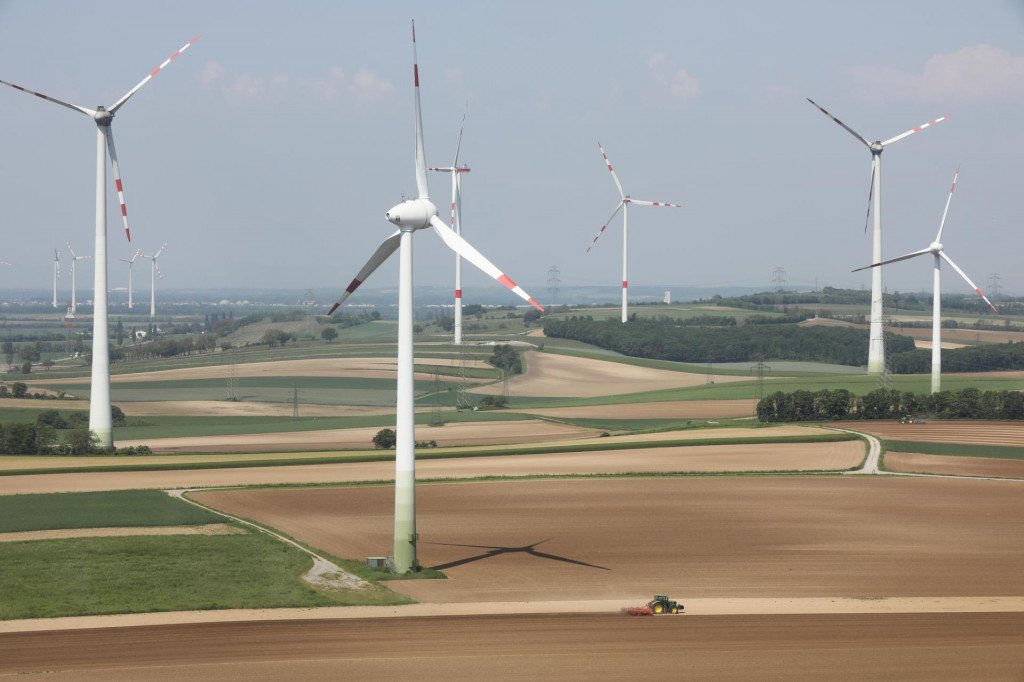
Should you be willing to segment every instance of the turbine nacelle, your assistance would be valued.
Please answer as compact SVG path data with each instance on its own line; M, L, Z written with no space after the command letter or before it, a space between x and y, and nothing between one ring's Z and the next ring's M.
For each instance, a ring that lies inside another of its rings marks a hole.
M875 141L869 145L869 149L876 154L880 154L883 150L884 146L881 141Z
M438 216L438 211L435 205L428 199L408 199L390 209L385 215L388 221L401 228L409 228L416 230L428 227L432 218Z
M928 251L937 256L943 251L943 246L940 242L936 241L929 244Z

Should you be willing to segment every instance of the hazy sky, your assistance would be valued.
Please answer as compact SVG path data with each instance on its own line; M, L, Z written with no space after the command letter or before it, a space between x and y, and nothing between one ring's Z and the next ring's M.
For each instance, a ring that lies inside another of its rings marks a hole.
M954 171L963 166L943 239L948 253L985 291L994 272L1004 292L1024 293L1024 0L869 0L856 3L786 0L771 2L353 2L177 1L172 3L0 0L0 78L87 107L112 104L174 51L200 33L203 37L136 94L118 113L113 126L134 241L125 243L112 182L107 196L112 288L126 286L127 268L115 259L170 243L161 260L165 288L241 287L344 287L392 229L383 212L415 192L410 20L416 18L427 165L450 165L464 107L469 103L461 159L473 169L464 179L464 236L525 288L542 299L550 266L558 265L563 286L619 285L621 263L621 216L588 255L585 250L619 199L596 145L602 142L627 192L635 198L684 204L682 209L635 207L630 214L630 283L639 286L770 286L774 268L783 267L790 285L870 286L869 274L849 271L870 262L871 237L863 231L870 167L869 150L805 101L810 96L870 140L887 139L946 113L952 118L889 146L883 155L883 255L891 257L927 246L935 236ZM3 245L0 289L50 286L52 250L70 240L79 253L93 253L95 124L83 115L5 87L0 92ZM447 286L454 260L431 230L416 233L416 281ZM883 280L889 291L931 289L931 258L888 267ZM448 175L430 174L431 195L447 222L450 191ZM366 287L387 287L397 282L397 256L371 276ZM947 267L944 290L969 291ZM465 288L491 281L467 266ZM91 288L92 264L79 271L79 289ZM149 286L145 268L136 270L140 290Z

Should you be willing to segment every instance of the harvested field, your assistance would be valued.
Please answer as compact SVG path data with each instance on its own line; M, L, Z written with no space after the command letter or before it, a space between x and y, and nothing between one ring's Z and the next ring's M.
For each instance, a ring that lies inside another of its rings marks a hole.
M995 445L1024 448L1024 422L992 421L947 421L927 420L926 423L902 424L895 421L878 421L867 420L854 422L840 422L832 425L841 428L846 428L871 434L883 440L949 443L961 443L967 445Z
M258 679L367 679L409 677L432 680L527 679L536 680L635 679L641 669L644 679L758 680L897 679L911 682L1016 680L1024 663L1019 644L1024 635L1024 617L1018 613L969 613L957 614L695 616L631 619L618 614L481 616L244 622L0 634L0 677L42 673L84 681L120 682L144 678L153 682L178 682L183 679L251 682Z
M899 452L887 452L884 461L885 469L889 471L913 473L924 473L950 475L1010 478L1024 479L1024 461L995 458L950 456Z
M575 407L528 409L530 414L555 418L624 419L684 419L729 418L754 416L757 400L751 399L733 400L683 401L672 402L638 403ZM514 407L509 411L516 411Z
M285 377L302 376L325 377L369 377L386 378L395 376L397 362L394 358L372 357L344 357L273 361L250 363L240 363L236 365L236 376L240 378L253 377ZM157 381L180 381L196 379L227 379L230 364L219 364L207 366L111 375L111 383L123 383ZM443 358L425 357L414 360L416 364L457 368L460 364L458 358ZM30 384L44 386L51 383L68 384L89 384L90 377L55 379L40 379L33 377ZM468 360L468 366L475 367L491 367L480 360ZM419 373L417 379L433 379L432 373Z
M223 523L219 524L206 524L194 526L154 526L64 529L0 533L0 543L91 537L118 537L148 535L219 535L246 534L246 530L238 526Z
M524 481L422 485L417 489L420 562L446 572L449 580L405 582L391 586L423 602L515 601L630 598L656 592L702 597L831 597L1024 596L1024 535L1018 531L1024 508L1021 482L881 477L774 478L716 478ZM218 509L261 521L336 556L357 557L383 555L392 545L393 491L389 486L330 489L209 491L194 493L194 498Z
M212 400L170 401L124 402L119 403L126 415L131 417L154 416L211 416L215 417L258 416L291 417L293 413L293 403L278 403ZM299 403L299 413L304 417L329 417L374 416L391 414L395 411L393 407L384 407L357 405L328 405ZM428 411L433 408L417 408L419 412Z
M655 369L601 360L529 351L526 355L527 370L525 374L510 378L508 382L509 392L514 395L544 397L592 397L624 394L705 384L706 375ZM499 394L504 389L500 383L471 390L479 394ZM748 381L750 377L738 376L718 376L715 380L720 382L739 381Z
M856 466L864 458L864 446L859 440L848 442L676 447L599 452L587 451L538 455L515 455L425 460L417 460L417 478L422 479L543 475L745 471L840 470ZM166 471L12 475L0 477L0 495L45 492L79 492L103 490L192 488L243 485L307 484L394 480L394 461L356 463ZM184 461L194 461L200 457L183 457Z
M381 427L373 427L276 433L242 434L118 441L120 446L148 445L155 453L220 452L271 452L299 450L365 449L372 446L372 439ZM525 420L512 422L458 422L435 426L418 426L416 436L418 440L436 441L439 446L543 442L582 438L598 435L598 430L541 420Z
M933 346L933 343L931 339L915 338L914 343L915 348L926 349L930 350ZM942 341L940 345L941 349L953 349L966 347L964 344L946 341Z

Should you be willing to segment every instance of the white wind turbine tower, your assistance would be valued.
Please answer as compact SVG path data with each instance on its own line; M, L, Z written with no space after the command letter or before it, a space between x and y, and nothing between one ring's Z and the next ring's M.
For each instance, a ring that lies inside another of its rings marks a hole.
M94 110L62 101L2 80L0 82L27 93L89 116L97 126L95 241L96 264L94 278L94 310L89 429L98 437L100 448L114 448L110 393L109 352L107 297L106 174L105 155L109 153L126 234L130 240L122 183L112 135L112 122L117 111L145 84L199 38L198 36L171 56L110 107L99 106Z
M431 227L447 246L539 309L544 310L537 302L439 218L437 208L429 199L420 107L418 67L416 58L415 29L413 22L415 129L414 163L418 198L405 200L384 214L387 220L398 227L378 248L328 313L333 313L359 286L366 278L396 250L400 250L400 267L396 422L396 457L394 563L396 572L404 573L417 568L416 547L414 391L413 310L413 267L412 238L414 231Z
M948 118L948 115L938 118L885 141L869 142L862 136L808 97L809 102L867 146L872 155L872 171L865 225L866 232L868 219L874 213L872 259L875 264L882 260L881 225L881 155L884 148L888 145ZM869 341L868 373L874 375L882 374L885 364L885 360L882 299L883 294L881 270L877 268L872 272L872 284ZM872 207L872 197L875 201Z
M129 269L128 304L128 308L132 310L133 304L133 266L134 262L141 254L141 250L137 249L131 259L118 259L124 262L128 263Z
M880 266L931 253L934 257L933 276L933 301L931 390L933 394L941 391L941 311L940 264L943 259L985 300L994 312L999 312L991 302L965 273L945 252L941 241L944 225L960 168L957 168L935 240L926 248L891 259L860 268L853 272L870 268L880 269Z
M452 228L461 237L461 174L470 172L470 168L464 164L461 168L458 164L458 159L464 127L465 118L464 114L453 164L449 167L433 167L426 169L431 171L448 172L452 174L452 195L451 212ZM462 345L462 292L461 277L462 257L456 252L455 261L455 292L454 315L454 345Z
M53 307L58 308L57 295L57 281L60 275L60 268L59 253L57 249L54 249L53 270Z
M147 258L151 260L151 307L150 314L151 318L155 318L155 282L158 275L162 280L162 273L157 264L157 260L167 246L166 241L152 257L141 253L142 258Z
M74 251L69 242L66 242L67 247L72 256L71 268L72 288L72 293L71 312L77 312L76 295L76 262L79 260L84 260L92 257L87 255L83 256L77 256Z
M621 319L623 323L627 322L628 292L627 259L628 208L630 204L665 207L682 207L679 205L662 202L655 202L633 199L624 193L623 189L602 146L598 143L599 148L620 195L620 201L611 215L587 248L588 254L608 225L614 218L621 208L623 212L623 251L622 284L622 302Z

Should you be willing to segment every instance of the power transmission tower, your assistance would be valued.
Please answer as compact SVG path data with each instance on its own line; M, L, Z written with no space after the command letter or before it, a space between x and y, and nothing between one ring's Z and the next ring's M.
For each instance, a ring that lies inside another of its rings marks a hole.
M879 388L883 388L889 390L893 389L892 378L892 354L886 353L882 369L877 378L877 384ZM882 318L881 333L883 336L883 343L887 329L893 329L893 322L890 314L892 299L886 291L882 297Z
M773 271L772 287L775 294L775 309L780 312L784 310L784 300L783 293L786 287L786 271L782 266L778 266Z
M301 304L305 309L306 313L306 327L307 333L311 338L313 335L313 311L317 302L315 293L313 289L307 289L304 294Z
M752 371L756 371L759 388L759 396L758 394L759 402L764 396L764 378L766 373L770 373L771 367L765 364L763 354L759 354L757 364L749 369Z
M299 418L299 405L297 383L293 383L293 421L297 421Z
M468 365L469 361L467 349L467 344L463 343L458 346L459 352L459 368L456 405L457 410L469 409L470 405L467 391L469 387L468 374L469 376Z
M439 426L443 424L441 416L441 407L440 403L441 389L440 366L435 366L434 377L434 396L435 398L430 423L431 426Z
M503 371L503 396L506 403L509 396L509 372L506 367Z
M557 301L559 292L560 280L560 273L559 269L556 265L552 265L548 271L548 281L547 279L549 298L549 305L553 306Z
M227 400L232 401L239 401L238 388L237 365L237 352L235 348L231 348L229 352L230 356L230 365L229 374L227 382Z
M993 299L997 298L999 296L1001 289L1000 285L1001 277L998 273L992 273L988 279L989 283L989 287L988 287Z
M709 384L714 384L713 367L712 359L713 355L712 350L709 346L708 350L707 371L706 379L705 383L711 385Z

